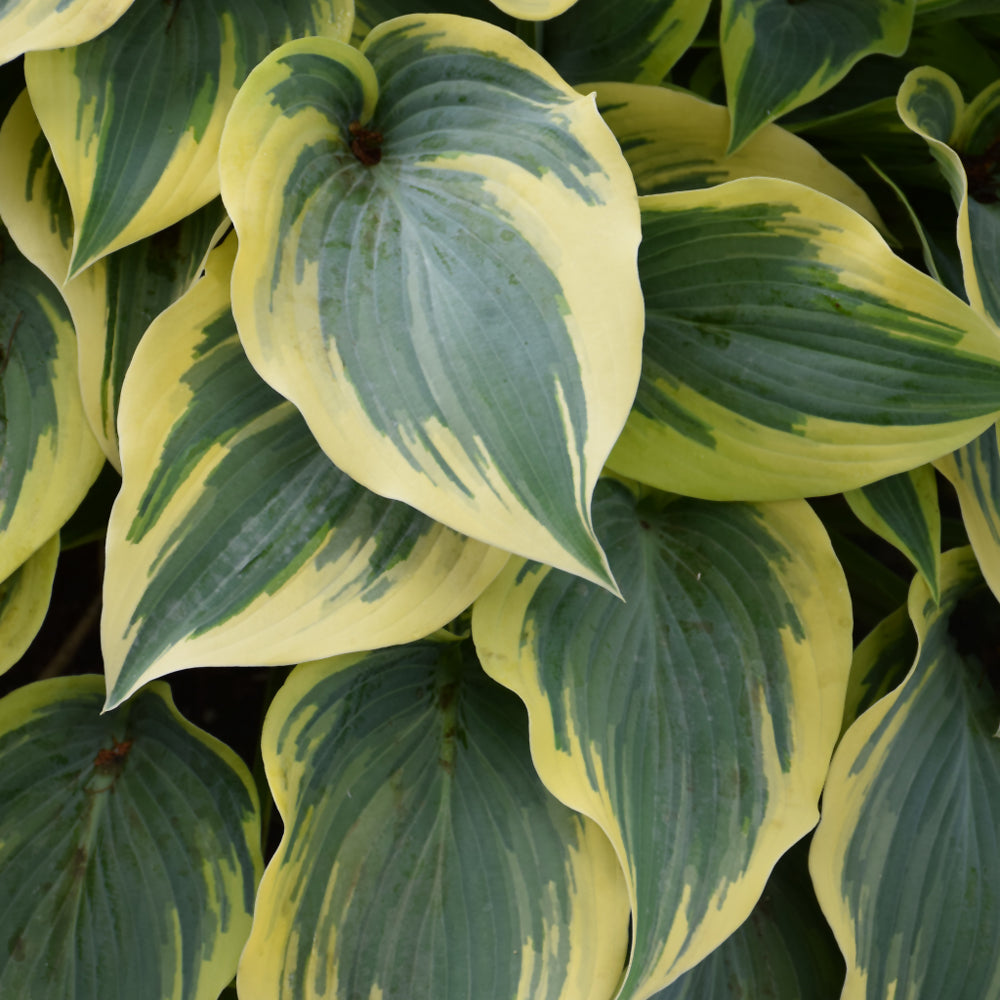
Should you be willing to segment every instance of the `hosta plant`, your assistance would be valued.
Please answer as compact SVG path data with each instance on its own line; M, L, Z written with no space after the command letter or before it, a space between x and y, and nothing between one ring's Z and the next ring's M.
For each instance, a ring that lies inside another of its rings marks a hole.
M30 1000L627 1000L705 998L987 1000L1000 994L1000 445L1000 2L982 0L235 0L11 0L0 4L0 934L0 996ZM99 601L79 566L97 565Z

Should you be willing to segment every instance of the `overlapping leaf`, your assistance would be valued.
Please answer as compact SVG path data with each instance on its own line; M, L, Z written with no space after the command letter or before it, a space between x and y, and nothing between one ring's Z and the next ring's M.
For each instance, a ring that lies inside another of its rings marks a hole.
M102 633L110 706L116 705L147 680L186 667L237 664L281 664L423 637L461 612L499 571L507 554L459 535L404 505L369 493L336 468L319 449L297 411L259 379L242 352L229 306L228 285L236 241L232 237L209 257L206 276L154 322L138 349L125 382L121 406L123 485L109 522Z
M59 552L59 535L54 535L22 565L0 584L0 674L16 663L26 651L41 626L48 608Z
M285 824L284 838L261 883L251 936L240 965L238 984L241 1000L338 1000L359 997L405 997L409 1000L463 1000L499 997L522 1000L610 1000L620 975L627 945L627 893L612 847L596 825L563 807L545 791L531 765L523 706L484 675L467 643L442 640L304 665L294 671L268 711L262 745L268 780Z
M696 37L710 8L710 0L636 0L628 4L609 4L600 0L578 0L567 12L544 26L542 52L560 74L572 83L597 80L648 83L659 83Z
M233 975L250 926L255 889L262 868L257 797L250 774L233 751L179 716L165 684L149 689L113 715L100 715L104 681L98 675L84 675L43 681L21 688L0 702L0 897L3 901L5 951L0 966L0 995L27 1000L140 1000L214 1000Z
M845 494L845 498L858 518L874 532L904 553L923 576L933 596L937 598L939 593L938 580L940 560L941 528L936 479L933 467L925 465L906 473L901 473Z
M911 589L909 611L921 640L918 655L904 682L861 717L847 732L837 750L823 794L823 817L813 840L810 864L819 899L847 960L848 974L842 997L949 997L958 1000L980 1000L1000 992L1000 911L995 904L1000 890L1000 743L996 738L1000 713L997 680L998 605L979 575L971 549L946 552L942 567L942 599L939 607L918 576Z
M634 255L640 237L633 181L616 143L592 104L561 81L540 57L509 33L468 19L431 15L387 21L369 34L360 51L321 38L290 43L263 61L240 92L222 142L223 198L241 240L233 281L233 308L245 348L256 369L301 410L321 446L351 477L383 495L397 497L466 534L611 585L588 515L593 486L633 399L640 361L642 306Z
M596 86L598 107L622 148L641 195L704 188L742 177L778 177L804 184L840 201L878 226L881 220L867 195L849 176L825 159L815 148L777 125L766 125L735 152L726 154L729 120L728 109L684 92L660 87L605 82Z
M496 7L505 13L520 20L541 21L549 19L561 14L575 4L579 0L492 0Z
M77 507L100 471L104 459L84 416L78 381L76 338L66 307L47 277L22 256L4 228L0 224L0 579L5 579L56 533Z
M745 923L704 960L666 989L655 994L652 1000L837 1000L844 975L843 961L812 892L803 851L797 846L778 862L757 905Z
M929 66L908 73L899 92L897 101L900 117L914 132L925 139L950 187L958 211L957 238L962 260L966 294L973 305L1000 327L1000 183L997 166L1000 161L1000 81L985 90L967 107L955 82L945 74Z
M108 28L131 6L133 0L59 0L6 0L0 11L0 64L5 63L30 50L45 49L76 45L91 39Z
M28 54L24 65L30 96L68 191L75 223L71 275L107 253L162 230L206 204L219 193L217 158L220 133L234 95L252 67L280 42L304 35L321 34L349 38L353 16L353 0L136 0L124 16L110 29L83 46Z
M795 3L788 0L723 0L720 30L720 43L729 105L733 117L729 147L734 151L762 125L816 98L842 79L857 61L876 52L899 56L906 48L913 22L914 0L844 0L834 5L823 3Z
M225 217L218 198L175 226L101 259L78 276L64 283L72 251L72 220L67 193L25 92L15 103L0 130L0 210L19 249L57 285L68 307L78 336L81 391L87 418L109 461L120 471L116 418L122 381L138 342L153 318L187 289L199 271L213 239Z
M473 607L473 635L486 671L525 699L530 717L533 760L544 782L562 801L599 822L614 843L627 877L633 906L633 951L622 998L646 998L688 969L719 945L750 913L778 856L815 823L819 793L839 727L850 657L850 613L844 580L819 521L802 501L764 506L710 504L655 495L638 501L624 486L605 480L595 496L595 521L626 601L548 567L513 560Z
M964 525L982 573L994 593L1000 595L1000 451L995 423L973 441L936 462L935 466L952 484L958 496Z
M896 257L870 224L846 207L817 192L783 180L747 178L706 190L644 197L640 272L646 303L643 375L632 414L608 464L618 472L662 489L710 499L772 499L820 495L854 488L921 465L967 442L991 423L1000 404L1000 341L984 319L933 280Z

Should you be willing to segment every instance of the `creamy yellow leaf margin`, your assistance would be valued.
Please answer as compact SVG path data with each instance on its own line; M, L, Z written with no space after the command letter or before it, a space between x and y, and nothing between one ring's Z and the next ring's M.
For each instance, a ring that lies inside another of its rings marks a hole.
M1000 827L1000 702L996 687L996 600L983 584L971 548L951 550L943 555L940 604L932 598L921 576L914 579L907 608L920 640L915 660L902 683L870 708L847 731L837 749L823 793L822 817L811 846L810 868L817 896L848 963L842 1000L893 997L944 997L971 1000L997 995L1000 985L1000 917L996 905L1000 873L997 832ZM881 638L892 642L900 623L895 615Z
M66 307L47 277L20 253L4 226L0 225L0 382L3 391L0 412L0 580L8 577L66 523L97 477L105 460L85 418L78 381L76 336Z
M402 505L369 494L333 467L315 444L294 408L258 379L241 352L229 307L229 281L237 242L232 235L208 259L205 276L153 322L139 346L125 380L120 411L123 481L109 521L101 633L111 708L149 679L194 666L274 665L413 640L432 632L460 613L499 571L508 554L464 537ZM288 482L299 484L299 492L287 496Z
M219 193L218 152L222 129L235 94L253 66L273 46L291 38L320 33L339 39L349 39L354 13L352 0L138 0L111 29L83 45L27 54L24 69L29 94L67 188L74 221L71 277L112 251L164 229L211 201Z
M1000 258L996 245L1000 222L990 189L996 185L989 151L996 146L996 130L1000 122L1000 82L986 89L967 105L958 86L950 76L932 67L919 67L906 76L897 95L897 108L901 119L911 130L925 140L950 188L958 212L957 237L967 298L972 305L1000 329L1000 279L995 275ZM979 179L986 189L981 202L970 196L969 178L963 154L973 163L976 154L985 157L985 174Z
M588 518L593 487L634 395L640 360L642 311L633 255L640 236L633 182L621 152L592 103L569 88L538 55L512 35L480 22L442 15L402 17L377 26L358 51L322 38L289 43L260 64L238 96L222 142L222 194L241 241L233 279L233 309L247 355L266 379L301 410L320 444L336 464L373 491L404 501L463 533L611 585ZM537 126L537 140L522 143L521 114Z
M733 153L727 153L730 119L730 110L693 94L664 87L625 83L598 83L580 90L595 89L599 110L618 140L633 173L640 196L707 187L745 177L775 177L804 184L841 202L881 229L883 223L865 190L806 141L776 124L765 125Z
M988 584L1000 601L1000 449L996 423L973 441L936 461L934 466L953 486L958 497L964 526L982 573Z
M574 5L578 0L491 0L498 9L511 16L521 20L534 21L544 21L563 13Z
M212 243L213 216L223 217L222 210L201 209L195 220L182 221L178 226L99 260L77 276L65 281L72 254L72 219L67 193L26 92L18 97L0 128L0 211L16 244L24 255L46 274L59 290L69 310L77 333L81 392L87 419L109 462L121 472L117 430L117 407L123 373L131 359L132 340L144 331L133 329L136 319L143 319L143 329L172 291L176 296L197 274ZM199 245L190 259L182 263L176 250L195 227L202 229L202 241L187 239ZM160 265L143 286L140 271L151 261Z
M48 608L60 547L57 533L0 585L0 674L16 664L27 650L42 624Z
M5 959L0 964L0 996L20 999L104 997L108 1000L216 1000L233 976L250 928L255 889L262 871L259 799L249 769L232 749L180 715L166 683L154 684L117 713L100 714L104 679L98 674L54 677L20 687L0 701L0 896L3 900Z
M864 525L901 551L922 574L935 598L939 595L941 524L936 477L932 466L924 465L915 469L845 493L845 498L854 513Z
M850 660L850 606L844 577L817 516L801 500L753 507L647 497L629 504L620 486L603 483L594 513L626 602L548 567L513 559L473 607L473 636L486 673L518 694L528 707L533 761L546 786L567 805L594 819L610 837L625 872L633 908L633 954L620 998L634 1000L650 997L705 957L748 917L777 858L817 822L817 804L840 724ZM718 728L689 732L689 720L709 717ZM733 755L752 743L753 765L733 761Z
M268 781L284 824L283 838L261 881L251 935L240 963L238 987L242 1000L346 1000L357 997L431 1000L611 1000L627 949L628 898L613 850L597 825L565 808L547 793L532 768L523 705L484 675L469 647L453 637L300 665L275 697L263 726L262 751Z
M633 411L607 465L616 472L667 491L716 500L772 500L839 493L927 463L972 439L993 421L1000 402L1000 340L988 322L942 286L895 255L871 224L840 202L800 184L773 178L744 178L701 191L681 191L642 197L644 240L638 257L646 307L643 374Z
M27 51L77 45L94 37L110 27L132 4L135 0L7 0L0 12L0 64L6 63Z

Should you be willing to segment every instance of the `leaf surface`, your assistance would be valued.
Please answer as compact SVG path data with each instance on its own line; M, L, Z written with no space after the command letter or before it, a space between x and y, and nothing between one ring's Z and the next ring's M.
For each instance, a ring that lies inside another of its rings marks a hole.
M925 465L911 471L893 476L845 494L845 498L858 518L871 530L903 552L923 576L934 598L939 595L938 581L940 564L941 525L936 478L933 467Z
M72 217L66 190L25 92L16 101L0 130L0 210L20 251L49 277L60 291L72 316L78 339L81 392L88 421L108 459L120 473L117 412L122 382L137 344L154 317L188 288L203 265L207 252L226 216L217 198L181 222L99 260L76 277L64 282L72 252Z
M948 75L930 67L921 67L908 74L900 89L897 101L900 116L906 125L925 140L950 188L958 212L957 237L962 261L966 295L972 304L1000 328L1000 248L1000 183L995 174L997 160L1000 156L1000 81L985 90L967 107L957 85Z
M67 188L75 226L70 277L108 253L166 228L212 200L219 192L217 161L221 130L234 96L251 69L276 45L293 37L318 34L349 38L353 16L352 0L136 0L110 30L80 46L30 54L25 61L25 75L32 102Z
M659 87L622 83L596 84L598 107L621 146L633 174L640 195L704 188L745 177L777 177L803 184L842 202L878 226L882 223L867 194L848 175L828 161L811 144L774 124L766 125L735 152L726 153L729 119L728 109L686 92Z
M133 0L32 0L6 0L0 11L0 64L7 63L27 51L77 45L91 39L108 28L131 6Z
M104 680L95 674L37 681L0 700L0 884L4 910L5 960L0 965L0 995L33 1000L214 1000L232 976L249 929L255 889L262 867L259 843L259 806L251 775L233 751L179 716L165 684L150 688L113 715L100 715Z
M653 84L659 83L695 39L709 10L711 0L635 0L627 4L609 4L599 0L578 0L568 11L545 25L542 34L542 53L562 76L574 84L586 81L620 81Z
M640 249L640 272L646 303L643 373L633 412L608 464L614 471L665 490L711 499L773 499L822 495L851 489L928 462L973 438L992 422L1000 403L1000 341L985 320L936 282L896 257L868 221L824 195L785 180L745 178L703 191L678 192L642 198L644 240Z
M737 150L758 128L790 110L814 100L842 79L859 59L875 53L899 55L907 49L914 13L914 0L841 0L837 4L791 2L787 0L722 0L720 42L729 108L733 114L729 150Z
M1000 456L997 427L994 423L978 437L961 448L935 462L935 466L956 489L964 525L982 573L994 593L1000 595Z
M615 846L629 885L633 910L632 955L621 998L648 998L705 957L748 917L777 858L817 821L817 801L839 727L850 657L850 611L843 577L818 519L802 501L770 505L720 505L653 495L640 500L616 481L602 481L595 502L595 520L626 601L548 567L513 559L473 607L473 635L486 672L519 694L529 709L533 760L546 786L563 802L598 821Z
M17 663L27 650L42 624L48 609L59 552L59 535L54 535L22 565L0 584L0 674Z
M66 307L49 280L19 252L4 226L0 223L0 580L9 576L65 524L97 477L104 459L85 418L78 384L76 338Z
M444 14L387 21L368 35L360 51L321 38L292 42L262 62L240 93L222 144L223 196L241 241L233 279L233 309L244 345L257 371L300 409L324 451L354 479L380 494L401 499L461 532L612 585L590 524L589 496L634 397L641 352L642 306L634 256L640 234L632 179L620 151L592 104L561 81L535 52L501 29Z
M459 535L407 506L370 493L337 469L319 449L296 409L258 378L243 354L229 307L229 281L236 243L233 236L209 257L206 276L154 322L136 352L123 389L121 408L123 483L108 526L102 638L111 707L149 679L192 666L278 664L413 640L428 634L459 614L498 572L508 555Z
M920 639L918 654L902 684L868 710L847 732L837 750L823 794L823 816L813 840L810 865L818 896L847 961L848 974L842 997L946 996L960 1000L979 1000L1000 991L1000 913L995 904L1000 887L1000 804L1000 743L996 740L1000 710L997 688L997 602L980 578L971 549L944 553L940 606L932 599L921 577L914 580L908 608Z
M562 806L545 791L531 765L523 706L483 674L468 643L452 638L302 665L293 672L268 711L262 745L268 780L285 824L284 837L262 880L250 939L240 966L238 985L243 1000L337 1000L358 997L406 997L410 1000L463 1000L498 997L522 1000L609 1000L620 976L627 944L627 893L613 850L597 826Z

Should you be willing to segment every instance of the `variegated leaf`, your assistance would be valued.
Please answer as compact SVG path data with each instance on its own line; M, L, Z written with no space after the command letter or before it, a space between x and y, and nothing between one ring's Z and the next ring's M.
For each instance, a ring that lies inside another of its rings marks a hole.
M902 682L909 671L917 651L917 636L904 604L877 624L857 646L852 661L841 731L846 731L861 715Z
M930 67L923 67L908 74L900 89L897 101L900 117L909 128L925 139L949 186L958 211L957 236L963 267L966 294L973 306L1000 326L1000 186L996 176L996 164L1000 156L1000 81L984 90L967 108L957 85L948 75Z
M1000 598L1000 451L997 428L994 423L973 441L935 462L935 466L949 481L956 490L966 531L983 575L995 594Z
M21 688L0 701L0 898L3 902L4 957L0 964L0 995L21 1000L215 1000L232 977L250 926L255 889L262 869L258 797L247 768L231 749L179 716L165 683L152 687L112 715L101 715L103 679L96 674L44 680Z
M5 580L0 585L0 673L4 672L20 660L40 628L47 612L60 548L57 533Z
M102 256L170 226L212 200L219 192L217 160L221 131L235 93L249 72L273 47L291 38L319 34L348 39L353 18L353 0L137 0L114 26L87 44L48 52L32 52L25 59L25 74L32 102L65 183L75 223L70 277Z
M620 150L592 104L563 83L537 54L513 36L484 24L443 14L387 21L369 34L360 51L322 38L289 43L257 67L238 97L224 137L221 158L223 196L241 241L233 279L233 309L245 349L257 370L300 409L324 451L353 478L378 493L403 500L456 530L613 586L590 524L589 503L594 484L633 399L641 354L642 304L634 255L640 235L633 182Z
M707 15L711 0L634 0L630 3L609 4L603 0L578 0L567 12L544 26L541 51L560 74L572 83L599 80L656 84L660 82L695 39Z
M921 465L970 440L992 422L1000 405L1000 341L986 321L936 282L896 257L871 225L847 207L813 190L783 180L746 178L703 190L642 197L644 238L640 251L640 272L646 303L643 374L632 415L608 463L615 471L665 490L712 499L772 499L821 495L851 489Z
M841 80L858 60L872 54L900 55L907 47L914 14L914 0L840 0L836 4L801 2L789 0L723 0L720 29L720 41L729 106L733 116L729 149L738 149L758 128L797 107L812 101Z
M920 640L919 653L903 683L867 711L846 733L837 750L823 794L823 816L813 840L810 865L818 897L848 962L843 1000L892 997L948 997L957 1000L980 1000L1000 994L1000 842L1000 760L997 644L1000 607L980 578L971 549L958 549L944 554L940 605L931 597L921 577L914 580L908 607Z
M520 20L537 21L542 21L550 19L564 12L575 4L579 0L492 0L496 7L505 13Z
M939 595L938 579L940 563L941 527L936 478L933 467L925 465L908 472L898 474L845 494L845 498L858 518L871 530L901 551L923 575L934 598Z
M355 0L355 15L352 43L360 44L369 31L380 23L399 16L426 12L429 8L440 13L455 14L493 23L512 31L517 27L514 19L500 11L491 0L434 0L433 4L425 0Z
M533 759L543 781L566 804L595 819L610 836L625 870L633 905L632 957L621 996L628 1000L647 998L713 951L749 915L777 858L816 823L817 802L840 723L850 658L850 611L845 583L822 526L803 501L761 506L716 504L652 495L638 500L621 484L603 480L595 497L595 521L626 601L550 567L513 560L473 607L473 635L486 672L521 695L529 710Z
M241 961L238 982L240 1000L342 1000L380 997L413 1000L611 1000L627 949L628 897L614 851L597 825L565 808L546 792L532 768L523 706L484 675L468 643L442 640L299 666L275 698L264 725L262 748L268 779L286 827L283 839L262 880L251 936Z
M336 468L319 449L295 408L259 379L243 355L229 307L228 287L236 240L232 237L209 257L206 276L154 322L138 348L124 385L121 406L123 485L109 521L102 630L109 708L152 678L192 666L278 664L408 641L431 633L465 609L505 563L506 554L459 535L404 505L369 493Z
M700 963L664 990L656 993L652 1000L837 1000L844 977L844 965L835 941L816 902L809 879L805 852L798 845L782 857L769 878L762 897L746 922Z
M72 220L67 193L25 92L17 101L0 129L0 211L18 248L58 286L73 319L78 338L81 391L89 423L110 462L121 471L116 423L121 384L138 342L153 318L186 290L197 275L226 215L218 198L174 226L101 259L78 276L64 283L72 251Z
M49 280L20 253L4 227L0 224L0 579L7 578L57 531L78 506L100 471L104 459L84 416L78 381L76 338L66 307Z
M0 7L0 64L6 63L27 51L77 45L93 38L111 26L133 4L132 0L27 0L6 0Z
M730 118L728 110L689 93L658 87L618 83L596 84L598 107L620 144L634 176L639 194L645 195L704 188L732 180L749 177L777 177L807 185L847 205L876 225L882 224L868 195L846 174L828 161L813 146L777 125L766 125L734 153L726 154Z

